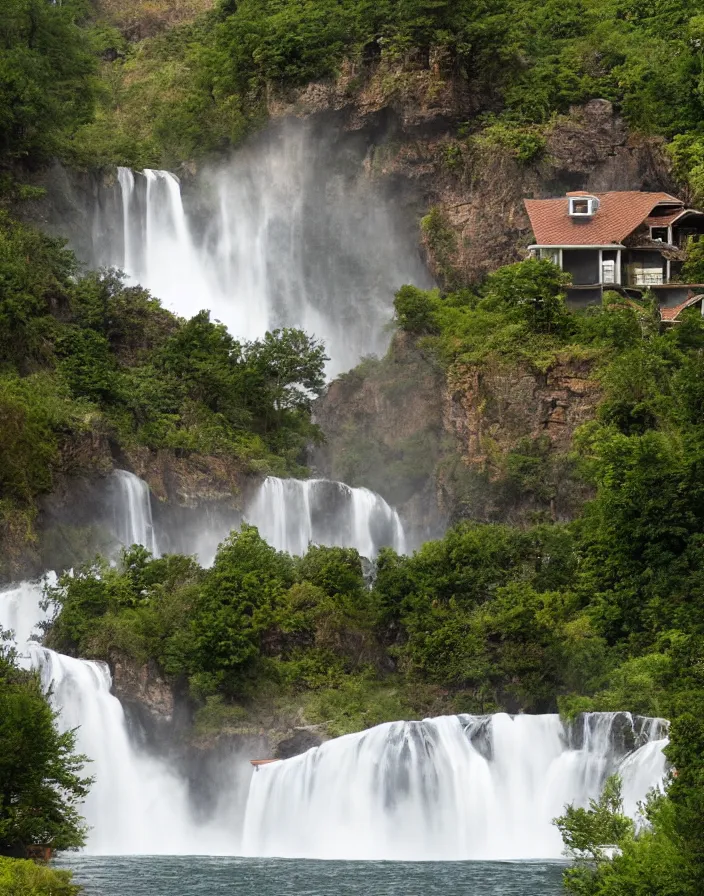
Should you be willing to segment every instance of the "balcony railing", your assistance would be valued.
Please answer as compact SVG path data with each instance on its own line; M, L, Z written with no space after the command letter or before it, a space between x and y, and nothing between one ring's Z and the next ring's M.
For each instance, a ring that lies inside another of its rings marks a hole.
M629 272L628 278L630 285L641 287L656 286L663 285L665 281L663 270L647 269L636 269Z

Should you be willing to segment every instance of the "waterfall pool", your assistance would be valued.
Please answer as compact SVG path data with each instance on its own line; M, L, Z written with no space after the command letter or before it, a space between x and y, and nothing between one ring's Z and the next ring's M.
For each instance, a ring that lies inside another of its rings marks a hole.
M491 863L487 862L437 863L350 862L202 857L86 857L64 857L58 864L74 871L75 880L85 887L84 896L221 896L233 894L260 896L414 896L552 896L561 895L561 876L564 865L558 862Z

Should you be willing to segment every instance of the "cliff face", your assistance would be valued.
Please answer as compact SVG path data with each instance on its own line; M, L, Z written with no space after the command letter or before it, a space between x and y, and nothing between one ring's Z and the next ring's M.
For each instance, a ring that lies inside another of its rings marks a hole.
M443 453L443 427L442 398L445 377L439 367L404 334L397 334L384 361L370 359L351 372L334 381L323 398L316 404L315 419L325 433L326 441L312 456L312 465L320 475L344 481L353 486L365 486L381 494L411 522L411 539L414 544L439 535L445 525L438 510L433 483L433 472Z
M326 433L327 442L313 457L319 473L375 489L401 511L413 546L440 533L448 523L463 518L524 523L537 518L570 519L588 495L571 474L573 463L570 453L574 430L593 416L601 395L590 361L565 354L543 372L522 364L487 362L480 366L457 364L445 373L407 334L398 333L384 361L369 361L333 383L316 407L316 417Z
M533 370L526 365L477 367L457 365L449 371L443 395L443 429L454 436L461 465L454 464L455 475L446 480L439 470L440 502L449 515L520 522L543 515L555 520L571 519L588 494L571 476L571 442L576 428L592 418L600 398L600 391L589 362L566 355L544 372Z
M333 114L346 132L369 135L369 149L366 161L369 176L381 183L394 183L414 192L423 208L435 207L449 232L440 242L426 231L421 240L430 268L442 281L451 267L457 281L472 282L502 264L517 260L531 233L522 200L560 195L570 190L661 190L677 192L663 140L631 134L608 100L594 100L541 127L481 129L471 120L479 107L479 97L473 97L449 70L440 48L428 58L394 63L387 60L370 66L347 64L336 82L313 85L270 98L269 113L273 119L291 116L316 119Z
M223 714L207 716L208 706L198 712L186 695L182 681L168 682L160 673L153 660L140 664L115 650L108 659L113 680L113 692L121 702L133 728L147 747L161 754L169 754L188 776L193 776L196 789L202 789L201 776L235 752L254 758L290 758L322 743L327 737L325 725L308 725L294 701L288 708L277 705L275 709L264 701L250 708L248 712L223 709Z

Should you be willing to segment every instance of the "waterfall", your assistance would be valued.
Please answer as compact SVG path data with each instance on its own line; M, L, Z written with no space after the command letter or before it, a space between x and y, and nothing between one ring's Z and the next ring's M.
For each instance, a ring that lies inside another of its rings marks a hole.
M112 501L114 533L121 545L128 546L138 544L143 546L157 557L159 553L152 518L149 485L134 474L124 470L115 470L112 475L114 490Z
M233 851L228 833L214 824L204 825L194 818L190 810L187 784L164 761L138 752L131 741L123 709L118 699L110 694L111 678L106 664L69 658L37 645L30 648L33 666L40 670L45 687L51 687L53 703L61 709L61 725L63 730L78 728L77 749L93 760L85 771L96 778L82 810L91 828L88 838L87 852L100 855L155 854L208 854Z
M557 715L529 716L451 716L416 722L395 722L330 741L298 757L262 767L253 775L246 811L243 848L246 855L358 860L502 860L558 858L562 850L561 838L552 821L571 801L583 806L598 794L606 776L617 771L623 776L625 806L632 814L649 789L659 785L665 773L666 723L662 720L642 720L623 713L587 715L580 745Z
M46 621L49 615L41 606L46 585L54 586L58 577L52 572L36 582L22 582L0 591L0 629L6 632L12 631L14 635L14 642L21 655L31 640L38 637L40 624Z
M135 183L134 173L129 168L119 167L118 172L118 180L122 202L123 234L123 266L126 271L135 269L133 242L133 235L129 223L132 217L132 205Z
M119 700L111 694L111 676L106 664L62 656L30 640L47 615L40 605L45 585L57 581L50 573L40 581L15 585L0 592L0 628L13 629L22 661L40 671L64 730L78 728L78 749L93 760L86 770L96 779L83 811L90 827L86 851L96 854L233 854L316 858L401 860L532 859L560 857L562 844L552 820L570 802L582 805L598 795L607 775L621 774L625 809L633 818L646 793L664 779L667 722L619 713L585 714L569 725L556 716L452 716L416 722L394 722L328 742L302 756L265 766L252 775L242 758L223 760L216 777L220 797L204 816L196 815L188 781L166 757L149 755L138 746ZM368 491L325 480L300 481L269 478L262 485L247 515L277 547L302 554L310 542L351 546L372 558L385 543L403 551L403 530L397 515L382 499ZM111 502L115 530L125 544L138 543L157 551L148 487L134 475L118 470L112 478ZM250 775L248 800L240 799L243 775Z
M395 206L403 200L376 187L365 174L364 154L358 146L343 153L302 124L288 126L237 152L228 164L202 171L183 193L179 179L171 172L148 169L141 173L119 168L115 192L98 196L97 224L91 236L93 265L123 268L131 282L142 284L177 314L188 318L205 307L238 338L252 340L277 327L299 327L324 341L331 359L328 371L332 376L355 365L363 355L383 354L388 344L394 292L406 282L433 285L417 253L414 216Z
M282 479L269 476L262 485L246 513L247 520L258 527L263 538L279 550L299 555L305 554L310 544L356 548L363 557L374 558L381 547L390 546L400 553L405 552L405 538L402 524L398 515L380 496L364 488L352 488L342 483L320 479L308 480Z
M143 754L135 745L120 701L110 693L111 677L106 664L68 657L42 647L31 639L37 636L37 626L48 617L40 605L46 584L56 584L56 576L52 572L39 581L22 583L0 592L0 629L14 631L16 646L24 664L40 671L44 686L50 691L52 704L60 711L59 723L63 731L78 728L77 748L92 760L85 772L96 777L82 812L90 827L86 852L98 854L197 854L232 853L234 849L231 834L222 824L204 823L193 816L190 808L187 782L174 771L165 760ZM126 470L113 473L114 494L111 499L116 534L125 545L140 544L157 553L147 484ZM228 792L228 781L222 788Z

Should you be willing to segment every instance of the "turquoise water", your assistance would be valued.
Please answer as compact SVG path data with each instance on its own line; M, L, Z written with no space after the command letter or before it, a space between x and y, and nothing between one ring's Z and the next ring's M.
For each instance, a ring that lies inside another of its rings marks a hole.
M327 862L291 860L195 857L66 857L58 864L73 870L76 881L85 887L85 896L223 896L233 894L244 896L370 896L518 896L560 896L562 864L546 862L510 863L463 862L459 863Z

